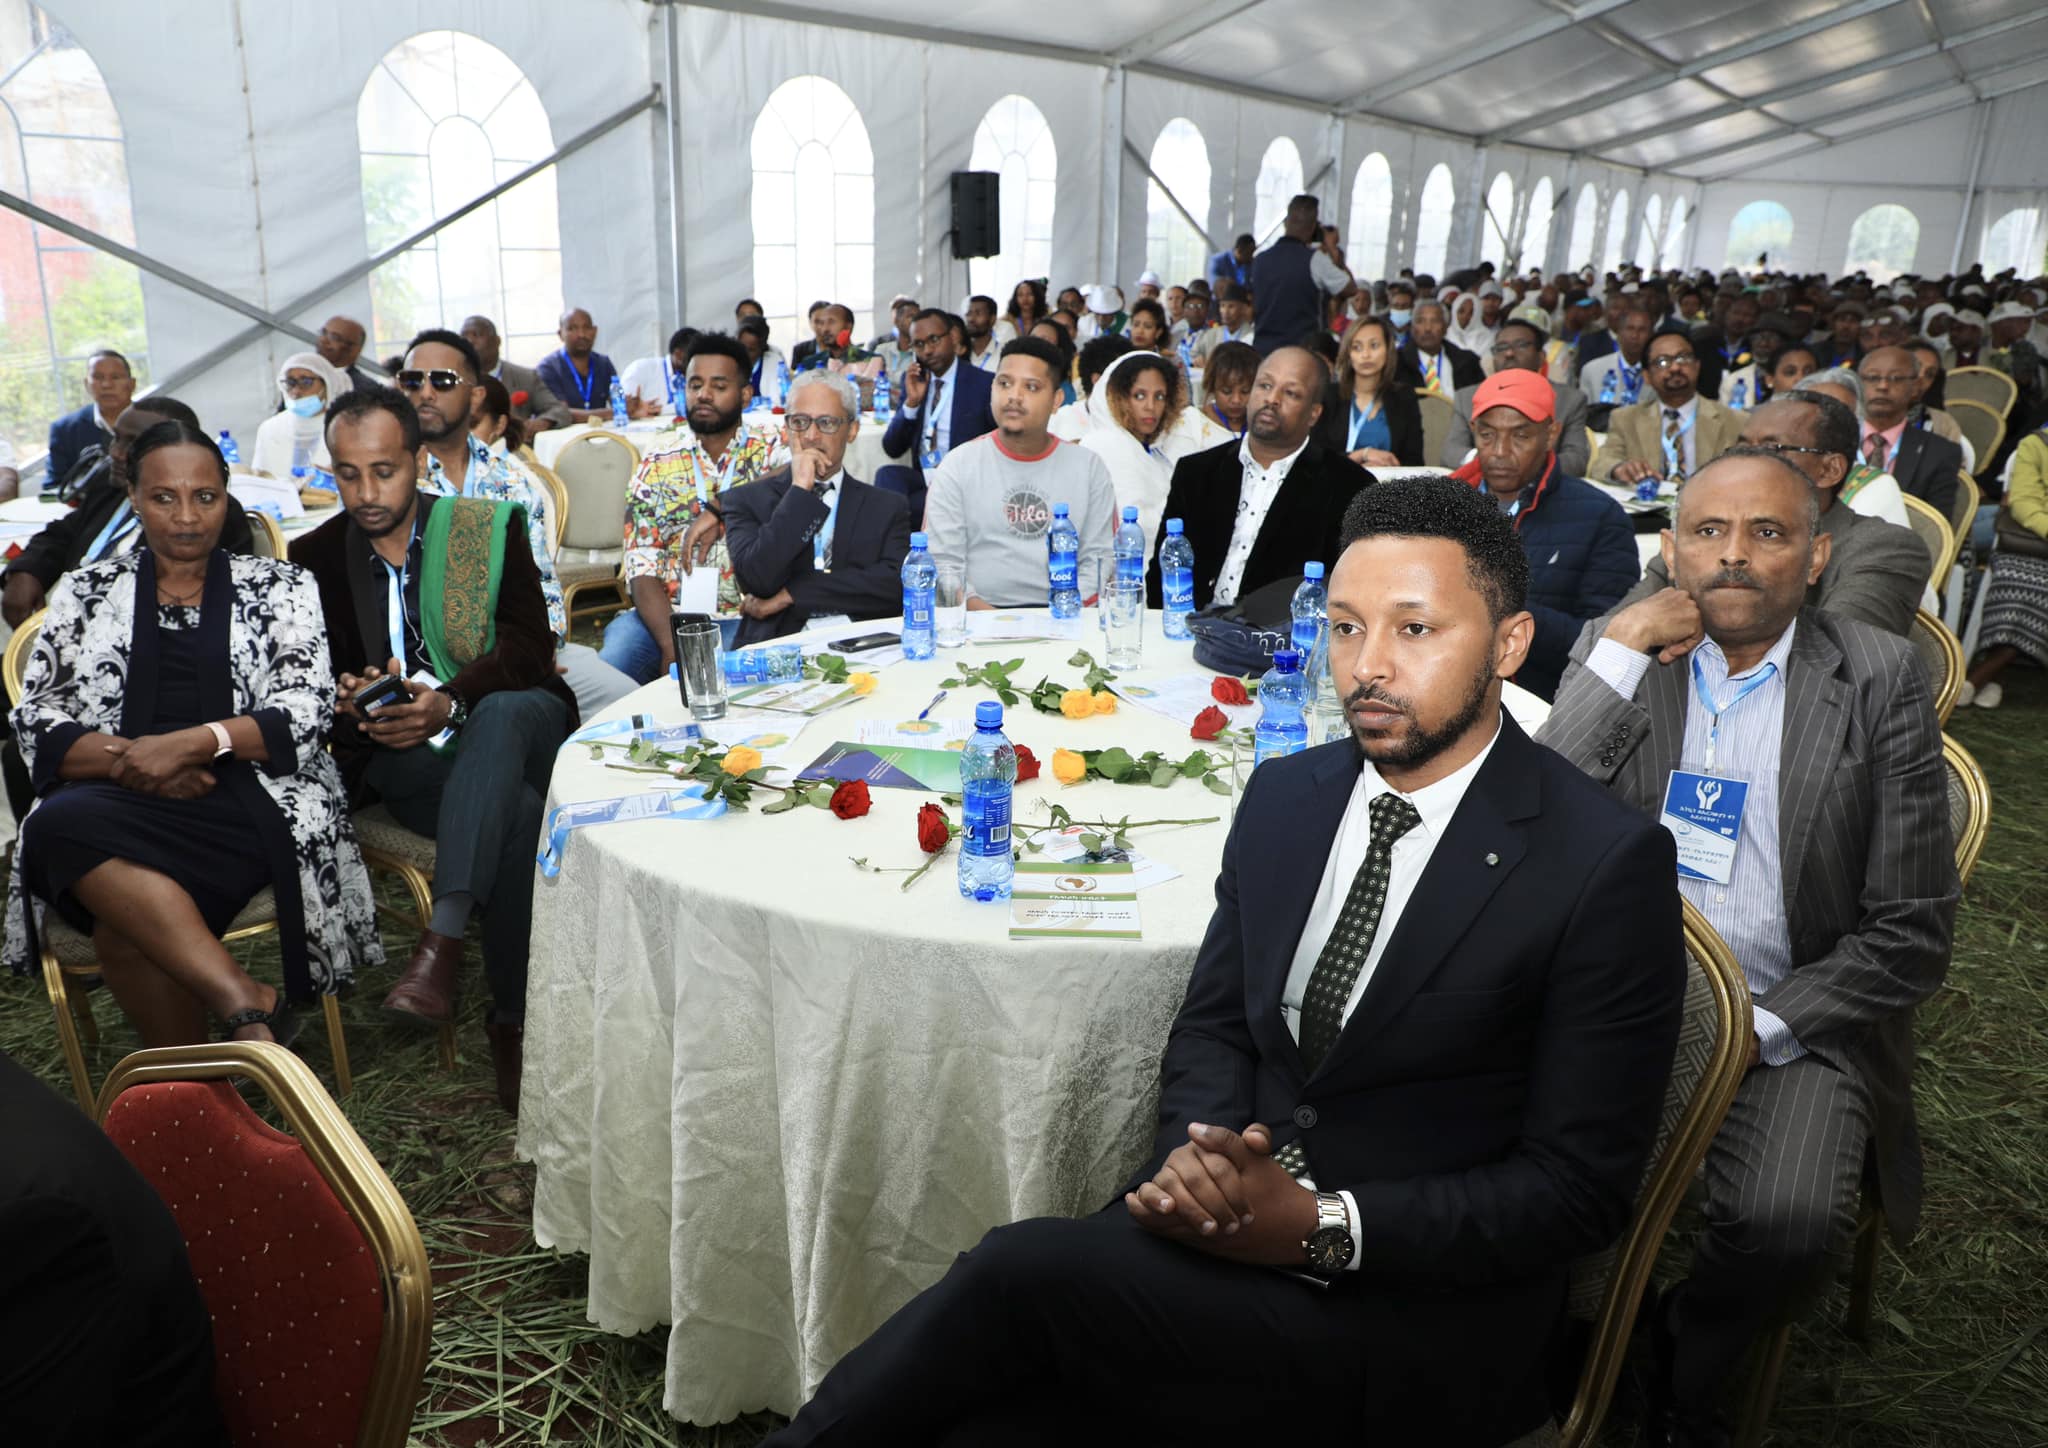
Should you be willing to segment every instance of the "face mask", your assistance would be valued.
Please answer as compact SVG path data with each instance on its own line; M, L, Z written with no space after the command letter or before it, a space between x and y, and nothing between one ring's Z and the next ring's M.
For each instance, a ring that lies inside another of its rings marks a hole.
M291 398L287 405L287 410L298 417L309 418L318 416L324 409L324 399L316 395L307 395Z
M1409 327L1412 316L1412 312L1408 309L1391 309L1388 314L1389 319L1397 329Z

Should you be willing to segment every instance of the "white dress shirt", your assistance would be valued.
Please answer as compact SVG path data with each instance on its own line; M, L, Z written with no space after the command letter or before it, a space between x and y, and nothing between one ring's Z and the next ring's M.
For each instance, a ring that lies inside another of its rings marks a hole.
M1248 435L1240 444L1240 459L1243 469L1240 497L1229 550L1218 575L1212 601L1217 604L1236 603L1245 567L1268 512L1291 468L1307 444L1307 439L1291 453L1267 467L1262 467L1254 460Z
M959 375L960 361L958 355L945 373L927 379L925 402L914 408L906 400L900 408L903 414L914 419L924 419L913 446L912 455L921 459L927 445L926 439L928 432L934 440L931 445L941 461L950 449L953 390Z
M675 375L674 366L667 355L640 358L630 363L620 375L623 389L631 397L636 397L643 402L659 403L665 408L670 404Z
M812 491L826 506L827 513L812 541L814 571L828 572L836 523L837 508L847 477L844 467L829 478L816 482ZM850 622L849 616L842 614L822 614L810 617L806 622L805 628L843 626Z
M1361 769L1327 859L1321 883L1297 944L1281 998L1282 1016L1290 1033L1299 1041L1302 1002L1316 964L1341 915L1354 880L1363 865L1371 838L1370 805L1380 794L1394 792L1369 763ZM1416 811L1421 821L1393 844L1385 902L1369 955L1353 986L1342 1016L1347 1023L1364 995L1418 881L1474 779L1499 738L1498 719L1494 735L1473 759L1442 779L1404 796ZM1361 1235L1356 1203L1349 1192L1340 1191L1354 1241ZM1354 1253L1351 1270L1357 1270L1362 1258ZM1304 1178L1302 1184L1313 1189L1314 1181Z

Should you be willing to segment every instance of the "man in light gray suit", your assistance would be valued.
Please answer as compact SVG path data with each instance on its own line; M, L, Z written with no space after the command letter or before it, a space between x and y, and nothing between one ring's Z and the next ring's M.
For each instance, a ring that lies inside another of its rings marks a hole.
M1688 482L1662 552L1673 586L1587 625L1538 737L1634 806L1661 816L1679 840L1679 888L1719 931L1744 969L1755 1005L1751 1066L1705 1163L1706 1226L1688 1280L1651 1309L1660 1375L1650 1441L1673 1446L1725 1443L1715 1410L1724 1385L1756 1334L1797 1305L1852 1233L1867 1153L1874 1147L1883 1208L1901 1243L1918 1221L1921 1161L1911 1102L1912 1010L1944 980L1958 895L1937 717L1926 677L1905 640L1802 603L1830 553L1813 484L1778 452L1743 445L1707 465Z
M1587 427L1588 401L1578 387L1553 382L1556 417L1562 426L1555 449L1558 467L1565 476L1585 479L1591 456ZM1502 324L1492 351L1493 371L1516 369L1545 373L1544 334L1528 321L1512 320ZM1475 447L1472 431L1473 398L1478 388L1476 384L1458 389L1453 399L1454 417L1446 436L1441 463L1455 470Z
M553 427L570 425L573 421L569 408L553 393L535 370L502 358L500 337L492 319L473 314L462 322L461 333L476 349L484 372L501 380L513 400L513 412L524 424L528 435ZM518 400L521 393L525 393L525 401Z

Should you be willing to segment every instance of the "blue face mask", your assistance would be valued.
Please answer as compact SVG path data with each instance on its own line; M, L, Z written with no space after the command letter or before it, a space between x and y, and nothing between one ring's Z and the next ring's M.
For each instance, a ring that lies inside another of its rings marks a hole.
M309 418L318 416L324 409L324 399L315 394L291 398L287 404L287 410L298 417Z
M1389 319L1397 329L1403 329L1409 326L1413 312L1409 309L1391 309L1388 314Z

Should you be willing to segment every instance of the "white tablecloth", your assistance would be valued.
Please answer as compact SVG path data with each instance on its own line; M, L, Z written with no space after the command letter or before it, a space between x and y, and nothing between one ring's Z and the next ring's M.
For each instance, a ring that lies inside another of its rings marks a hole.
M856 478L871 482L878 468L890 462L881 449L885 423L863 414L860 429L848 446L846 463ZM535 435L530 441L534 454L543 465L553 469L563 448L573 439L594 430L589 424L577 424L566 428L551 428ZM675 432L675 419L641 420L628 425L623 434L644 453L670 444ZM748 422L759 426L765 419L761 413L748 414Z
M1143 1158L1152 1130L1157 1062L1207 920L1231 802L1188 780L1159 791L1097 782L1062 790L1050 776L1055 747L1193 750L1186 726L1125 703L1116 714L1076 722L1015 707L1005 724L1047 766L1041 780L1017 786L1015 818L1040 821L1054 798L1085 819L1223 817L1216 825L1141 831L1135 843L1183 873L1141 894L1142 942L1009 941L1007 909L961 900L950 855L913 887L853 867L851 855L891 869L920 863L913 822L925 793L876 788L867 818L842 822L823 810L607 825L570 834L560 877L536 884L519 1151L538 1166L533 1228L540 1244L589 1254L589 1316L604 1329L628 1334L670 1321L664 1406L687 1421L712 1424L758 1408L793 1413L832 1365L993 1226L1036 1214L1080 1214L1102 1206ZM936 691L953 655L884 669L876 695L810 724L798 755L813 759L859 719L912 719ZM627 794L649 778L604 769L573 745L557 761L549 804ZM1019 679L1080 681L1068 644L968 644L967 661L1025 658ZM660 680L610 710L684 718L675 685ZM1190 646L1165 642L1150 616L1146 662L1171 673L1193 669ZM985 690L957 689L933 717L968 717ZM1513 690L1516 716L1539 720L1543 704Z

